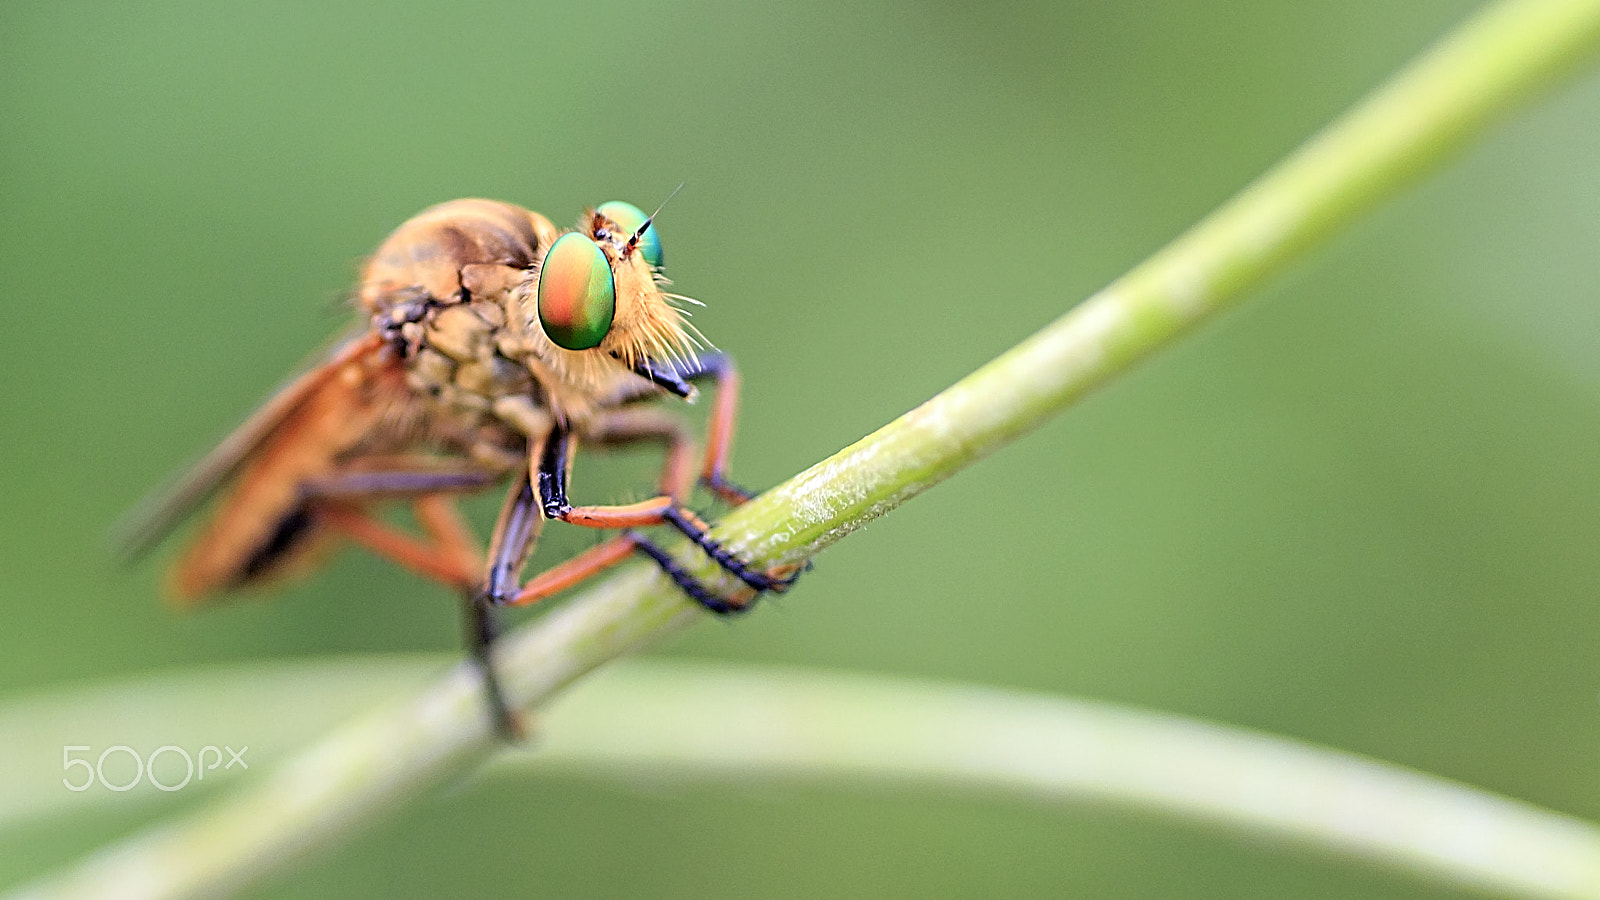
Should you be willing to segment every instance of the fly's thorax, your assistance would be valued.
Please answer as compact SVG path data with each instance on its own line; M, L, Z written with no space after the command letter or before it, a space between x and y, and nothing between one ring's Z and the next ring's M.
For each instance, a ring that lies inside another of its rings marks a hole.
M429 400L435 411L463 427L480 429L507 426L520 432L519 422L508 423L495 413L496 404L506 398L526 398L537 404L539 393L531 373L515 359L520 349L506 327L505 309L491 300L477 300L467 303L431 307L419 321L405 323L398 330L405 362L407 387Z
M472 296L488 296L488 282L504 282L501 291L516 279L560 233L545 216L508 203L478 199L463 199L436 205L406 221L386 238L364 265L355 301L370 315L393 316L396 310L421 299L450 304Z

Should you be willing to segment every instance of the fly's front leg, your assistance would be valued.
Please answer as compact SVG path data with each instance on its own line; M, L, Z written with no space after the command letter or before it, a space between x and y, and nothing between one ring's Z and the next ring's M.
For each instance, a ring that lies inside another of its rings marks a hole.
M658 483L658 493L674 498L680 505L687 501L694 483L694 444L678 417L662 409L649 407L632 407L607 413L589 433L595 443L610 447L657 441L665 446L665 457Z
M717 391L709 419L706 442L706 452L700 482L732 506L739 506L753 497L753 493L731 481L727 475L739 398L740 378L732 358L719 352L702 353L695 361L677 369L682 378L691 381L707 377L715 378ZM786 591L797 579L803 568L787 566L768 571L767 575L776 580L771 590Z
M605 416L592 432L595 442L608 446L622 446L645 442L659 442L665 445L665 458L659 484L660 492L680 503L689 495L695 475L693 467L693 445L682 423L676 416L656 408L631 408L615 411ZM656 558L665 556L641 535L630 531L595 547L544 572L526 584L509 603L515 605L531 604L565 590L628 559L637 551ZM674 562L669 572L685 591L708 607L728 605L712 596L700 586L684 587L684 575ZM565 494L564 477L551 480Z
M688 537L719 565L755 592L786 589L793 580L792 575L755 571L708 536L709 526L667 494L634 505L573 507L567 500L567 486L574 440L569 432L558 430L552 434L541 454L536 479L544 516L592 528L638 528L667 523ZM750 598L737 601L720 599L689 576L662 551L641 535L630 533L572 562L584 564L592 575L602 561L619 562L621 541L626 541L658 563L693 599L717 613L737 612L747 606ZM525 599L519 596L515 602L531 602L537 595ZM579 577L565 571L563 577Z
M710 378L716 381L716 393L707 427L706 452L699 481L730 505L739 506L754 495L731 481L727 473L738 405L740 381L737 370L731 358L719 352L700 353L694 361L664 362L647 362L637 370L642 376L681 396L693 394L687 383Z
M750 492L729 480L727 474L738 404L740 381L737 370L731 358L719 353L707 353L681 371L682 377L690 381L709 376L716 379L716 393L709 419L706 442L706 454L699 481L731 505L740 505L753 496Z
M740 506L754 495L728 478L728 469L738 405L740 381L737 369L731 357L718 352L701 353L694 361L662 365L646 362L640 374L673 392L683 395L679 388L687 388L689 382L710 378L716 381L716 394L708 421L705 456L700 481L731 506ZM784 590L793 584L802 569L793 566L767 572L777 580L772 590Z

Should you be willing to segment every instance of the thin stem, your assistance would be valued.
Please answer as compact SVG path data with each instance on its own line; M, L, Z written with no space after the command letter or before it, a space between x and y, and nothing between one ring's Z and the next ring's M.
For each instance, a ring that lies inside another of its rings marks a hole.
M1577 65L1600 37L1600 0L1506 0L1479 13L1341 119L1156 255L1032 337L908 414L734 512L712 534L741 556L764 563L799 562L1026 431L1074 400L1239 300L1243 293L1382 198L1393 195L1531 92ZM248 790L157 832L140 835L84 864L67 880L82 895L173 896L235 887L350 828L363 818L481 758L492 747L475 676L464 668L404 706L345 727ZM696 621L700 616L652 572L635 569L612 579L504 642L499 656L511 700L531 708L586 671ZM713 568L700 562L701 578L716 578Z

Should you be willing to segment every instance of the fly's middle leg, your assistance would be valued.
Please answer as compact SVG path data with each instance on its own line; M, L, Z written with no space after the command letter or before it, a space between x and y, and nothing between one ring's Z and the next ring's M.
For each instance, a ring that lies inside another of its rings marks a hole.
M692 598L712 612L723 614L744 610L758 593L785 590L794 580L793 568L762 571L750 566L709 537L709 526L668 494L635 504L620 506L571 506L566 496L574 440L570 432L554 431L541 451L535 479L544 516L588 527L630 529L622 535L536 578L509 602L515 604L530 603L573 584L625 559L634 550L652 559ZM735 598L722 598L700 583L650 540L632 530L665 523L686 535L716 563L747 586L748 594ZM663 432L660 439L671 442L671 433ZM636 432L630 438L643 439Z
M483 674L491 718L498 733L510 741L521 740L525 731L506 698L490 652L499 632L493 603L480 587L484 582L484 556L455 505L455 494L485 487L499 477L498 472L471 470L441 471L419 462L415 466L353 471L306 485L302 492L320 519L356 543L412 571L456 589L462 598L465 636L469 652ZM510 580L513 592L520 573L520 560L525 557L540 520L530 491L531 530L526 516L507 529L504 512L488 562L489 582ZM368 507L375 500L411 497L414 516L426 536L426 542L374 517ZM514 566L504 563L508 539L519 555ZM520 480L525 487L528 482L525 471Z

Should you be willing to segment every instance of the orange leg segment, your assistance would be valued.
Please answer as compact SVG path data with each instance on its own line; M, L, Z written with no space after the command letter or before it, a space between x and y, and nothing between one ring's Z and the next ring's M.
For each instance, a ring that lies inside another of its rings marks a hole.
M598 445L621 446L648 441L658 441L666 446L666 457L658 483L659 492L676 498L678 502L685 502L693 486L694 446L681 421L667 411L655 408L629 408L613 412L602 418L591 436Z
M605 542L542 573L527 583L517 595L505 604L514 606L530 604L565 590L603 571L629 559L637 548L633 534L624 534Z
M703 360L705 369L716 378L717 390L708 425L706 454L700 481L726 502L735 507L749 500L749 493L728 480L727 475L739 398L740 378L730 358L720 356Z
M500 475L489 468L454 466L424 456L394 456L373 456L352 460L339 473L303 484L301 490L307 504L325 523L371 551L419 575L465 591L476 584L482 554L455 505L455 496L490 485ZM410 498L416 519L426 535L425 541L385 523L373 516L371 503L390 498Z
M441 551L454 558L458 566L467 571L476 572L482 568L483 551L452 497L444 495L426 495L415 499L413 506L414 515L424 531Z
M585 527L602 529L645 527L660 524L665 521L668 511L677 505L672 497L663 495L649 500L627 505L570 507L554 516L569 523Z
M430 535L431 541L425 542L373 517L370 511L355 504L343 502L326 502L318 505L318 515L328 525L377 555L390 560L414 573L460 590L468 590L476 583L478 566L475 552L470 547L439 540L439 534ZM419 519L426 515L419 509ZM439 515L435 509L428 516ZM440 497L440 501L448 503L448 499Z
M729 461L738 403L740 380L736 370L729 361L716 372L717 390L708 425L707 438L707 450L701 477L704 482L721 496L736 504L744 502L745 498L741 492L735 493L733 498L729 498L720 486L724 485Z

